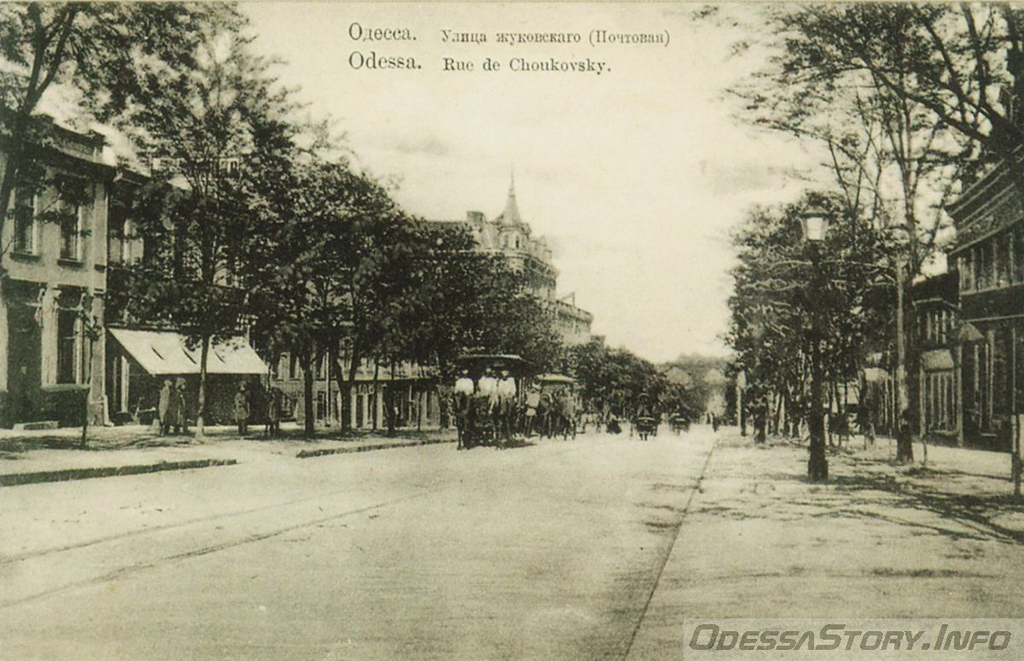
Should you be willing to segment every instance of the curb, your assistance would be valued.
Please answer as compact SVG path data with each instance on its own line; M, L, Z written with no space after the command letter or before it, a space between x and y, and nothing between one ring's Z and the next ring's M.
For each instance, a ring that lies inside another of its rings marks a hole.
M23 485L48 482L70 481L115 476L124 476L166 471L184 470L217 466L236 465L237 461L233 459L220 460L216 459L206 459L175 462L161 462L153 464L87 468L0 475L0 487Z
M315 450L303 450L296 455L296 458L302 459L341 454L365 452L372 451L396 448L404 448L431 445L449 443L454 443L456 440L444 439L433 439L397 444L386 444L388 443L366 445L354 448L335 448Z

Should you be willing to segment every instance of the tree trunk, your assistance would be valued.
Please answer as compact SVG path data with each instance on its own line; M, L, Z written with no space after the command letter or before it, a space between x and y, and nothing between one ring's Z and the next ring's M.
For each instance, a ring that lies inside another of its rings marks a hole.
M906 375L907 367L904 305L905 297L905 281L902 264L896 264L897 296L897 316L896 320L897 346L897 363L895 397L896 401L895 412L896 418L894 422L897 436L897 463L909 463L913 461L913 455L912 436L907 417L906 386Z
M208 358L211 339L208 335L203 337L201 347L200 372L198 396L197 409L196 430L195 434L196 438L203 438L205 435L204 427L206 403L206 391ZM183 407L183 415L187 407Z
M393 436L396 431L395 393L395 386L396 362L393 358L391 361L391 378L389 382L388 395L385 400L386 406L387 432L388 436Z
M377 431L379 427L379 422L377 414L377 410L387 405L378 402L381 396L379 389L379 361L374 360L374 372L372 386L372 391L374 394L374 405L371 414L371 425L373 431Z
M357 372L360 358L358 345L354 344L351 356L351 361L347 373L343 370L339 360L335 364L335 373L340 395L342 400L341 415L341 428L345 431L351 431L352 427L352 406L351 402L352 388Z
M24 162L25 143L26 139L29 119L29 112L19 111L11 128L11 135L2 182L0 182L0 235L7 234L4 230L17 180ZM3 246L0 250L1 257L8 246Z
M424 392L417 388L416 398L417 416L417 431L422 431L423 406Z
M309 352L304 352L302 356L303 382L304 410L304 433L307 438L312 438L315 433L315 412L313 403L314 369L314 361L311 357Z
M81 447L85 447L87 443L87 439L89 422L89 398L91 387L91 377L85 385L84 396L82 432L80 442Z
M83 414L84 413L82 428L81 445L84 449L87 443L90 410L89 408L91 389L91 385L93 380L92 365L95 354L95 345L97 340L92 328L86 328L89 340L88 349L88 359L84 369L88 370L85 382ZM87 323L83 321L83 326Z

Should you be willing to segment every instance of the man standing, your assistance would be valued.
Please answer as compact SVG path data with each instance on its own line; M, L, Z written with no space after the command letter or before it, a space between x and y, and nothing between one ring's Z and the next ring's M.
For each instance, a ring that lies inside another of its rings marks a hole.
M187 411L186 382L184 377L178 377L174 393L172 395L172 412L170 417L174 427L174 433L179 434L183 432L187 433L188 429L187 424Z
M168 378L164 382L159 395L158 411L160 430L160 435L165 435L169 434L171 427L171 419L170 419L173 397L172 381Z
M281 405L281 401L282 393L278 388L274 387L269 390L267 400L267 435L274 438L280 431Z
M247 423L250 411L245 382L243 381L240 385L234 399L234 417L238 427L238 431L239 435L245 435L247 432Z
M756 443L761 444L765 443L766 439L766 431L768 404L766 396L763 396L758 399L753 411L755 431L755 439Z
M497 412L506 442L511 440L513 423L515 418L517 390L515 380L507 369L501 369L501 378L496 384Z

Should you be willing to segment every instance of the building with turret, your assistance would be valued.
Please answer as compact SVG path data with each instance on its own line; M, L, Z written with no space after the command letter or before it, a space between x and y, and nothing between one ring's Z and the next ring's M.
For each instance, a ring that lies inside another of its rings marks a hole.
M464 221L433 221L462 223L476 240L480 252L504 256L512 268L527 272L533 294L543 301L555 319L555 327L564 343L570 345L586 343L590 339L593 314L576 306L574 293L559 297L557 293L557 271L552 262L552 251L543 237L534 236L530 226L522 218L517 203L513 176L504 210L492 220L488 220L481 211L468 211Z

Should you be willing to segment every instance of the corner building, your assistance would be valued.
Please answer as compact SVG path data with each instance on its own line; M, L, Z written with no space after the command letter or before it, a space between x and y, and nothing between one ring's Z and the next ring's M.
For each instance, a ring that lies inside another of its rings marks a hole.
M13 192L0 244L7 248L2 257L3 277L0 287L0 426L78 425L87 413L92 423L103 423L107 417L104 393L104 342L89 339L88 327L101 328L103 323L107 259L106 251L108 196L117 170L104 157L105 140L99 133L82 134L57 126L48 118L39 118L39 132L47 137L46 145L29 145L31 165L23 169L20 183ZM0 170L6 168L8 145L0 141Z
M516 200L514 179L510 187L504 210L493 220L487 220L484 214L478 211L468 211L465 221L432 221L437 223L451 222L464 224L475 239L480 252L503 256L513 268L526 272L532 285L532 294L543 302L555 321L555 327L564 343L568 345L584 344L590 340L593 314L575 305L575 293L558 298L556 293L558 271L552 263L552 252L544 238L534 236L530 227L521 217Z

